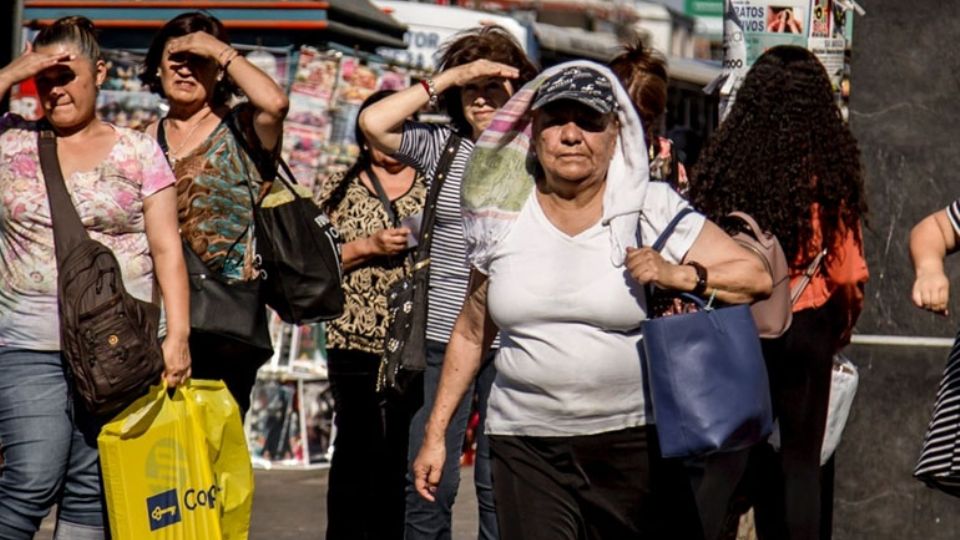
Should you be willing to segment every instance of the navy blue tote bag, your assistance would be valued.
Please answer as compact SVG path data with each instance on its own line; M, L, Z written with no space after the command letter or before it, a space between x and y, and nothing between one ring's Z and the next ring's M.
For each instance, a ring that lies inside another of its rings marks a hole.
M646 364L651 399L662 456L667 458L702 456L718 452L741 450L763 440L771 433L773 425L769 383L757 329L748 305L716 307L698 297L684 294L682 299L697 304L699 311L645 320L642 324L641 354ZM652 247L660 252L678 223L693 210L686 209L677 214Z

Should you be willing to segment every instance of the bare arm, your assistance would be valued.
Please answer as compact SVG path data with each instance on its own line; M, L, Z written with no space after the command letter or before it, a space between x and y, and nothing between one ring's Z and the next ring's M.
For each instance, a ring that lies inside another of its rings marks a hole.
M487 311L487 298L488 282L485 276L473 270L468 295L456 323L446 350L441 377L434 405L427 423L423 444L413 466L415 485L419 495L433 502L436 487L439 483L445 458L445 435L450 421L462 399L481 366L483 356L495 337L496 329Z
M360 115L359 122L361 129L371 144L378 149L391 155L399 150L402 136L402 126L405 121L429 103L429 95L421 85L417 84L397 93L370 106ZM488 77L501 77L515 80L519 75L518 70L510 66L485 60L476 61L446 70L433 78L436 93L441 94L450 88L463 85L478 79Z
M772 288L772 279L759 258L741 247L719 227L708 220L684 258L684 262L689 261L697 262L707 269L707 294L716 291L716 298L726 303L748 303L770 295ZM683 264L678 265L667 262L660 254L648 247L637 249L628 247L627 266L634 278L641 283L652 283L662 288L689 292L695 289L697 282L697 271L691 266Z
M225 75L230 77L243 92L256 110L254 117L254 127L263 147L268 150L275 149L283 130L283 122L289 107L289 101L282 89L265 73L250 62L228 44L224 43L206 32L195 32L184 36L170 39L167 46L171 54L179 52L187 52L199 55L215 60L222 66L227 63Z
M342 250L342 265L344 272L349 272L366 262L380 256L387 256L400 254L407 249L407 237L410 233L409 228L393 228L380 230L372 235L344 244Z
M189 288L185 264L183 259L181 239L179 234L176 207L176 191L171 187L160 191L144 199L143 206L146 233L158 283L162 294L167 320L167 334L163 343L163 349L165 366L164 377L170 386L175 386L189 376L191 360L188 341L190 330L189 305Z
M946 314L949 297L949 282L944 269L944 258L957 250L957 236L951 224L946 210L941 210L920 221L910 232L910 253L916 276L912 291L912 300L917 307L938 313Z

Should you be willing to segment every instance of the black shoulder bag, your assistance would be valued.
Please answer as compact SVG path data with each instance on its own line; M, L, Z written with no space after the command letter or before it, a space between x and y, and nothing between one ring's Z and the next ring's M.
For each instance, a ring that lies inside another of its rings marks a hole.
M72 374L79 395L88 410L95 415L107 415L120 409L144 394L150 385L158 383L164 368L163 355L158 336L160 315L159 306L135 298L125 290L121 268L114 254L107 246L90 238L67 192L58 159L56 136L50 129L43 129L37 134L40 162L46 186L54 232L54 239L58 273L58 291L61 350Z
M387 300L390 323L386 335L378 378L378 390L391 389L401 394L405 393L417 376L423 373L426 366L426 326L428 306L430 252L440 190L446 178L461 141L461 137L453 133L449 138L440 158L426 201L419 237L419 244L413 255L408 274L388 291Z
M342 284L342 272L339 234L326 215L311 198L296 192L297 181L287 163L280 157L276 179L289 195L289 201L275 206L264 206L262 201L255 206L255 234L265 302L287 323L302 324L334 319L342 315L345 299ZM232 121L227 123L238 141L251 158L256 156L251 146L237 126Z
M209 360L234 358L238 361L262 363L273 354L273 350L261 288L262 284L260 278L244 281L227 279L218 272L211 270L187 242L183 241L183 254L187 270L190 288L190 319L191 330L190 343L192 356L213 356ZM158 125L157 139L165 154L168 148L162 121ZM248 234L248 226L228 249L228 256ZM252 205L256 205L249 179L247 185Z

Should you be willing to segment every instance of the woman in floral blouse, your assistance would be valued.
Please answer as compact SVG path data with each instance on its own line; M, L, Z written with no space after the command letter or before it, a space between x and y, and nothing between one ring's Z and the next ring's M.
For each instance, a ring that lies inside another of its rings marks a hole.
M73 382L60 354L56 263L51 215L38 155L38 132L42 124L9 114L0 118L0 374L0 433L3 467L0 477L0 539L30 540L53 505L59 505L57 538L96 540L104 538L105 517L96 438L100 422L72 400ZM90 236L110 248L121 266L126 291L144 301L152 300L155 279L163 296L167 329L162 348L166 367L164 378L173 387L190 375L188 289L177 226L174 178L156 142L147 135L100 121L95 114L97 91L107 74L91 21L81 17L66 17L42 29L29 50L0 70L0 98L16 83L35 78L45 119L57 136L58 155L65 185Z

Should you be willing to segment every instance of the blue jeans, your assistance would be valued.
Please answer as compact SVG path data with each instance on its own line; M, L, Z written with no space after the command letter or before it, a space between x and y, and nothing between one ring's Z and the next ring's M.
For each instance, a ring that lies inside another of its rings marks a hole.
M0 540L30 540L38 529L42 520L56 502L59 506L56 539L104 539L105 507L103 500L96 438L101 424L72 400L73 390L59 352L43 352L0 348L0 443L4 462L0 476Z
M459 468L463 442L475 394L478 400L480 423L477 433L477 447L474 475L479 511L479 538L483 540L494 540L499 538L493 496L489 441L484 432L484 426L490 390L496 375L493 359L495 352L487 355L475 381L470 387L458 407L446 433L446 457L440 483L435 494L436 502L430 502L422 498L416 491L408 471L406 494L406 540L449 540L451 536L452 509L459 485ZM446 344L433 341L427 341L427 365L424 377L424 402L414 417L410 430L409 457L412 464L422 444L426 424L433 406L441 373Z

